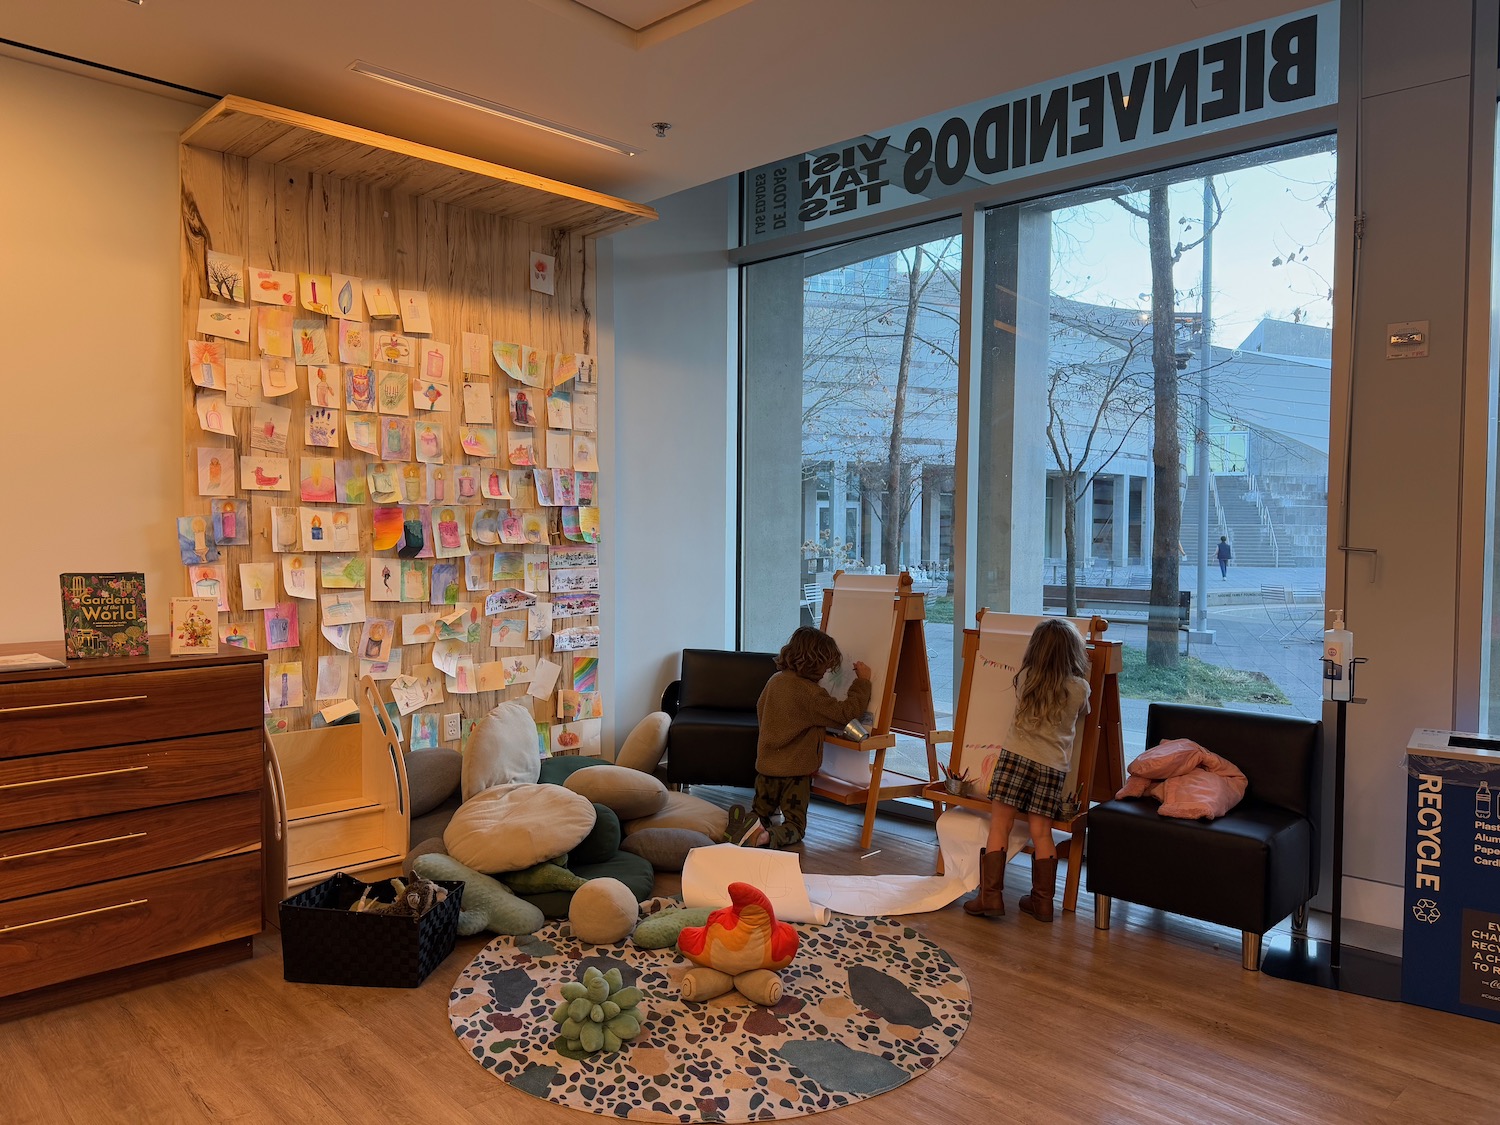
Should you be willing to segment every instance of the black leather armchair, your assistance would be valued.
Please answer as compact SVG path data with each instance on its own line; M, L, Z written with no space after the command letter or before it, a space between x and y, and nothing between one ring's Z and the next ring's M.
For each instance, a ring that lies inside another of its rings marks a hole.
M754 787L758 728L756 704L765 684L775 672L775 654L685 648L681 660L681 679L670 684L663 695L662 709L672 717L667 736L666 779L670 785L703 784Z
M1296 718L1154 702L1147 713L1146 745L1151 748L1165 739L1188 738L1227 759L1247 775L1246 797L1225 816L1211 820L1185 820L1159 816L1154 799L1116 799L1090 809L1087 830L1087 889L1095 895L1096 929L1109 929L1112 897L1242 931L1242 967L1258 971L1262 935L1292 913L1304 924L1306 905L1319 888L1318 834L1321 722Z

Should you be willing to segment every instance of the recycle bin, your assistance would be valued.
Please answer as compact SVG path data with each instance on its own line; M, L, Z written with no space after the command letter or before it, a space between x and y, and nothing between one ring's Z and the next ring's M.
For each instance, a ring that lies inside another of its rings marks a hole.
M1440 730L1418 729L1412 735L1406 757L1408 784L1402 974L1403 1001L1500 1023L1500 809L1495 797L1500 789L1500 739Z

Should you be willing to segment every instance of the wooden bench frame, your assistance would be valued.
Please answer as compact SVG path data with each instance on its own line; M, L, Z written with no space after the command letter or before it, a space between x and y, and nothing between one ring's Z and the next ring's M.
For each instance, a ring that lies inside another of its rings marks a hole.
M1112 621L1150 624L1150 589L1139 587L1092 586L1080 585L1075 588L1077 602L1076 609L1079 614L1096 613ZM1176 628L1185 636L1186 653L1191 653L1191 591L1179 591ZM1050 611L1067 611L1066 586L1048 584L1043 587L1043 609Z

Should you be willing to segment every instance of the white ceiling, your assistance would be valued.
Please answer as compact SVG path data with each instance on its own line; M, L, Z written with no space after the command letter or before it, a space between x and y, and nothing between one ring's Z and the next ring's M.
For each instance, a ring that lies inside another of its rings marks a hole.
M838 0L256 0L247 4L220 0L2 0L0 38L217 95L235 94L415 140L643 203L814 147L848 139L1021 87L1311 5L1312 0ZM347 69L356 58L631 145L640 155L623 157L355 75ZM8 55L47 63L33 52L0 45ZM660 140L650 127L658 120L673 126Z

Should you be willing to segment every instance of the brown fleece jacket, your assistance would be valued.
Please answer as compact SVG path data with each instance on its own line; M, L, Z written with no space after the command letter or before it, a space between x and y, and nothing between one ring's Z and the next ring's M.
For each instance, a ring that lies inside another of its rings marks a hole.
M840 703L817 683L789 671L779 671L770 678L757 703L759 730L756 769L759 774L771 777L800 777L815 774L822 763L822 741L826 727L841 728L850 720L864 715L869 708L872 686L870 680L858 678L852 683L846 700Z

